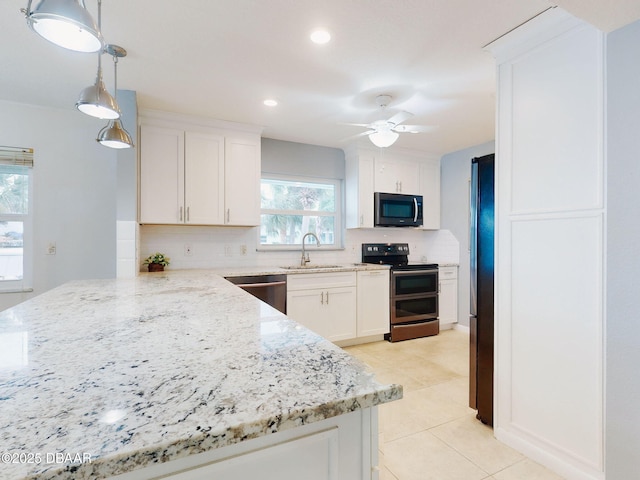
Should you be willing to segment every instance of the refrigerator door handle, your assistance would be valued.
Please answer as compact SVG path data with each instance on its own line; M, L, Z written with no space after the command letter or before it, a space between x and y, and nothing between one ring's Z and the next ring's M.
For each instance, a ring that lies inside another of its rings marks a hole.
M477 260L477 235L478 179L478 167L476 163L472 163L471 176L469 184L469 239L470 261L470 315L477 316L477 275L478 271Z

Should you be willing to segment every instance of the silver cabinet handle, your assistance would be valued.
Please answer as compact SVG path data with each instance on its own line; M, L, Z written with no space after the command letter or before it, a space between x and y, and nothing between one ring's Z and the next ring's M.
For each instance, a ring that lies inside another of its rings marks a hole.
M362 226L364 222L363 217L363 215L361 215L360 218L360 225Z
M181 205L180 210L179 217L179 221L182 222L183 220L183 208Z
M324 304L324 292L321 292L321 304Z
M326 303L328 306L329 302L329 293L327 290L326 295Z
M402 181L399 182L400 187L399 191L401 194L402 190Z
M190 207L187 207L186 212L186 221L189 222L190 220Z
M229 223L230 221L230 210L229 208L227 209L226 222Z

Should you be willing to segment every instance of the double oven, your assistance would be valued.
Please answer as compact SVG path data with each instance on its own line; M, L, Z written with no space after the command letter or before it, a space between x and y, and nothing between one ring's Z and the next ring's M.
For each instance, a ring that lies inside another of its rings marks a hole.
M438 305L438 264L413 264L408 262L409 248L408 244L398 243L396 244L362 244L362 263L390 264L390 332L387 339L392 342L439 334Z

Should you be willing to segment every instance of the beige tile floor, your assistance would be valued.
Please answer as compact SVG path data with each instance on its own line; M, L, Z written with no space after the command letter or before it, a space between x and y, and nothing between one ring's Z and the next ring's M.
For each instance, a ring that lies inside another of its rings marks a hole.
M435 336L395 343L379 342L344 348L349 352L367 364L381 382L403 384L405 398L379 407L381 480L558 480L562 478L495 439L491 428L484 425L475 418L475 410L468 407L468 333L461 330L446 330Z

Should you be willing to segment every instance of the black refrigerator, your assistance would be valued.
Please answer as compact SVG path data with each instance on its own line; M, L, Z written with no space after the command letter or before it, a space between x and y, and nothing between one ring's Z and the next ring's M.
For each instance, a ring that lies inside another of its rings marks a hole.
M493 154L472 159L471 168L470 217L470 260L471 292L470 315L470 360L469 401L470 407L477 410L477 419L488 425L493 425L494 344L494 208L495 156Z

